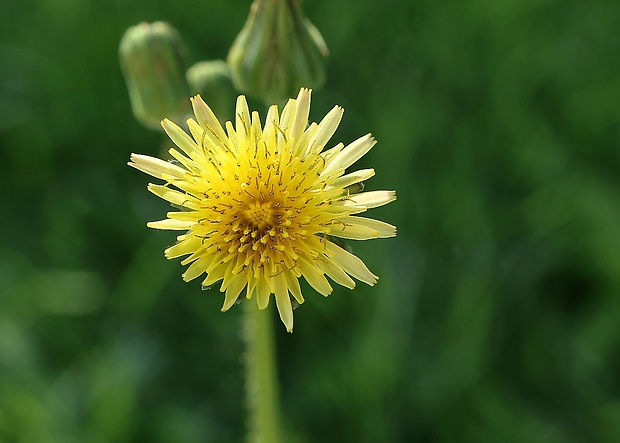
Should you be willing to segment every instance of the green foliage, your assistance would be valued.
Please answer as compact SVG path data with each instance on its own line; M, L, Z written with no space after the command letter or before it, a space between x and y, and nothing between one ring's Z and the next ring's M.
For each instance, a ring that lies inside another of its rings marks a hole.
M620 10L613 1L360 1L352 2L305 2L306 14L320 30L331 51L326 88L314 95L311 119L319 119L337 102L347 110L334 140L348 142L370 130L380 142L359 164L378 170L366 189L397 189L399 200L373 214L399 227L397 238L351 245L381 279L375 288L337 289L327 300L306 288L306 303L295 312L295 333L277 329L284 424L291 442L615 442L620 440L620 239L619 116L620 41L617 37ZM189 48L189 62L224 58L247 15L248 4L217 0L210 2L38 1L5 4L0 19L0 202L0 442L126 442L239 442L244 434L239 309L219 313L223 294L181 282L182 265L165 260L162 250L174 241L174 233L148 231L144 222L161 218L168 207L145 190L144 176L125 166L130 152L158 154L163 138L145 129L133 118L118 61L118 44L126 28L141 21L166 20L180 31Z

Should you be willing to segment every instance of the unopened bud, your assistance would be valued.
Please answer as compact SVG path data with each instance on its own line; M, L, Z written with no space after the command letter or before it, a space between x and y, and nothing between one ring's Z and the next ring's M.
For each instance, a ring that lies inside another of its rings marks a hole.
M132 109L135 117L142 123L150 128L160 128L160 121L166 117L178 123L183 122L191 112L189 99L190 94L184 72L183 61L185 50L180 34L169 24L162 22L149 23L143 22L128 29L122 38L119 49L120 63L128 88Z
M233 119L234 115L234 107L237 95L238 95L232 84L230 70L227 63L221 60L198 62L188 69L187 74L187 78L192 95L199 94L219 118L224 121Z
M239 91L261 98L269 103L283 103L287 98L295 96L301 87L317 89L321 87L325 79L326 58L328 54L328 50L319 32L305 17L299 0L255 0L251 7L249 16L243 28L230 49L228 57L233 83Z

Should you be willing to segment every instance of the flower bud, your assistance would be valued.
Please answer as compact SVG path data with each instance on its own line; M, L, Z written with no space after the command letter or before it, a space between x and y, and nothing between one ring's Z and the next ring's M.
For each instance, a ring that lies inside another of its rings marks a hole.
M325 81L325 67L328 50L319 32L305 17L299 0L255 0L251 7L249 16L243 28L230 49L227 60L231 68L232 79L235 86L239 91L258 97L269 103L281 103L290 97L295 96L300 87L319 89Z
M232 82L229 68L226 62L221 60L198 62L188 69L186 74L190 89L193 95L199 94L214 112L218 116L224 121L233 119L234 115L234 106L236 98L238 94L234 88Z
M161 120L166 117L178 123L182 122L191 112L188 98L190 94L184 73L183 64L185 49L179 33L169 24L162 22L149 23L143 22L128 29L122 38L119 49L120 63L128 88L132 109L135 117L148 128L160 128Z

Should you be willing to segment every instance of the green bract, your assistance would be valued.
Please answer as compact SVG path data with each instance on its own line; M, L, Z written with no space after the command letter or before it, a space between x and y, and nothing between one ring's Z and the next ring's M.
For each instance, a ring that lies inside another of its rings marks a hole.
M144 22L128 29L122 38L119 49L120 62L127 85L133 112L136 118L149 128L160 128L160 122L165 116L181 124L191 113L188 103L189 91L184 72L183 61L185 50L182 40L178 32L168 24L163 22L156 22L151 24Z
M287 98L296 94L300 87L320 88L325 80L325 64L328 50L319 32L303 14L299 0L255 0L246 23L230 49L228 59L235 87L240 91L262 99L268 103L283 103Z

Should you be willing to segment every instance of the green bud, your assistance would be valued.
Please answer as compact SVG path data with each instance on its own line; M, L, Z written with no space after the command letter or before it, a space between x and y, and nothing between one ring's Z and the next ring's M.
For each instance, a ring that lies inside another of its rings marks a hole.
M321 87L325 80L326 61L328 50L319 32L304 15L300 0L255 0L251 7L249 16L243 28L230 49L227 60L231 68L232 79L235 86L239 91L261 98L268 103L283 103L287 98L295 96L301 87L317 89Z
M224 60L215 60L198 62L188 69L186 74L192 95L199 94L214 112L216 116L224 121L233 119L235 102L238 94L234 88L232 83L229 66Z
M136 118L147 127L160 129L160 121L166 117L178 123L183 122L191 113L189 97L190 93L184 74L183 61L186 51L179 33L169 24L162 22L149 23L143 22L128 29L122 38L119 49L120 63L128 88L132 109Z

